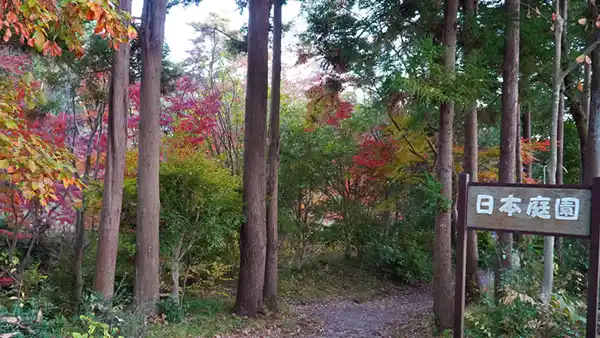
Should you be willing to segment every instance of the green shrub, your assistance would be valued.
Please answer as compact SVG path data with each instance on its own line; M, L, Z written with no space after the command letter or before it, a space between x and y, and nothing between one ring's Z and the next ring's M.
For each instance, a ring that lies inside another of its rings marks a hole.
M168 297L161 300L158 304L158 309L160 314L164 314L164 318L167 322L172 323L179 323L184 320L185 314L184 309L177 299L175 299L172 297Z
M548 306L544 306L541 302L523 293L510 289L506 291L506 296L497 304L489 294L480 304L470 309L465 316L465 337L579 337L584 336L585 328L585 306L583 301L562 295L554 295Z
M555 291L547 307L539 299L540 286L543 264L539 261L535 264L529 264L519 270L514 270L506 274L503 283L503 296L500 300L495 299L492 292L486 292L478 303L471 305L465 316L465 337L582 337L585 329L585 303L582 297L585 293L582 289L570 294L565 287L572 284L574 280L584 280L583 276L574 270L568 274L559 274L554 285Z
M393 242L371 242L368 247L367 261L370 266L386 276L404 283L412 284L410 283L426 282L430 281L432 277L433 267L431 252L431 244L432 234L425 231L414 231L406 231Z
M16 337L48 338L61 336L62 332L62 328L66 325L67 321L64 317L60 316L52 317L54 308L50 303L42 301L36 298L32 298L25 300L12 298L0 303L0 317L5 318L0 323L0 333L8 333L19 332L22 334Z

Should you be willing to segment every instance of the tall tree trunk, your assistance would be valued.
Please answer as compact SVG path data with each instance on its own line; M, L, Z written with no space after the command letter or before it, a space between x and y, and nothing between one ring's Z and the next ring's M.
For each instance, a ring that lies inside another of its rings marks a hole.
M531 142L531 113L529 109L527 108L523 116L523 133L524 143L530 144ZM533 163L526 163L524 169L527 176L527 177L531 179L533 175L532 176L533 170Z
M557 166L557 150L558 144L557 139L558 123L558 119L562 81L561 71L562 41L563 19L561 9L560 0L555 0L555 13L558 13L555 22L555 55L553 75L553 90L552 105L550 137L550 162L548 168L548 184L556 184ZM548 304L552 290L553 284L554 254L554 236L544 236L544 271L540 297L544 304Z
M448 208L439 212L436 218L434 255L434 311L440 328L444 329L452 327L453 303L451 251L451 205ZM452 183L453 169L453 158L452 154L453 138L454 102L446 102L441 105L440 110L438 149L438 178L443 187L441 193L446 199L451 200L453 187ZM458 0L446 0L445 5L443 42L446 48L444 60L444 65L447 70L454 73L456 60L457 20Z
M76 230L74 248L74 265L75 283L73 293L74 308L76 313L80 313L80 306L84 283L83 272L83 265L85 250L85 228L84 211L79 209L76 214L76 221L75 226Z
M478 182L478 141L477 114L476 103L474 102L470 105L469 114L465 123L465 172L469 174L472 182ZM467 252L466 275L466 298L467 302L473 302L480 296L480 288L478 274L478 255L477 234L477 230L469 230L467 234Z
M516 177L516 183L523 183L523 171L522 150L522 146L521 141L522 137L521 118L521 107L519 104L518 108L516 128L516 134L517 136L515 141L515 145Z
M262 301L265 273L266 247L266 216L266 187L265 183L266 165L265 153L267 104L268 68L268 37L269 15L270 6L268 0L250 0L249 5L248 63L247 80L245 124L243 195L244 204L245 222L241 227L240 238L240 272L236 297L235 312L240 315L249 316L254 316L259 312Z
M584 63L584 84L583 86L584 90L582 98L582 111L580 124L575 118L580 141L580 152L581 156L580 167L580 173L581 181L584 182L586 165L587 162L586 153L588 138L589 125L591 90L591 77L592 73L590 64Z
M76 312L79 312L79 307L84 284L83 275L83 268L85 248L85 235L86 233L84 215L85 217L85 208L87 196L84 191L81 198L82 208L76 212L76 228L74 248L74 264L75 286L73 291L74 301ZM84 172L82 176L81 176L83 184L88 184L90 178L92 167L92 154L94 151L93 146L95 137L102 124L102 119L106 102L102 99L97 109L98 115L93 125L87 143L85 155ZM99 150L98 148L95 150L98 155Z
M522 150L522 146L521 141L522 137L521 118L521 107L519 104L517 115L516 129L515 150L516 172L516 183L523 183L523 171ZM517 232L514 236L514 241L520 244L523 239L523 235Z
M465 172L470 175L472 182L478 182L478 134L477 111L477 104L475 98L468 106L468 115L465 124ZM467 252L466 275L466 299L468 303L474 301L479 297L480 291L478 273L478 259L477 234L476 230L469 230L467 234ZM476 22L477 0L465 0L463 1L465 19L464 32L465 57L469 58L472 54L475 48L473 35L476 28Z
M596 46L592 52L591 78L590 89L591 96L590 100L589 117L588 138L586 148L586 167L584 171L584 183L591 184L594 177L600 177L600 47ZM595 41L600 41L600 28L595 28ZM594 5L593 18L597 17L598 13Z
M137 307L144 312L151 313L155 311L155 304L159 295L159 219L160 213L159 184L159 163L161 136L159 121L161 108L160 101L160 87L162 54L166 13L166 0L145 0L143 9L140 39L142 56L141 101L140 111L139 132L138 186L137 191L138 196L136 238L136 254L135 263L136 267L134 289L134 302Z
M564 121L565 101L564 90L565 92L564 84L561 88L561 91L559 103L559 107L557 119L558 122L557 127L557 160L556 183L558 185L564 184L564 176L563 172L564 162ZM562 238L559 236L555 236L555 248L557 259L559 266L563 267L562 246Z
M123 188L127 134L128 95L129 77L129 62L130 46L128 42L120 45L118 50L113 53L113 60L109 100L107 143L108 143L104 177L103 197L97 248L93 289L106 299L110 299L114 293L114 283L118 245L119 230L123 193ZM118 7L123 11L131 12L131 0L121 0Z
M506 31L503 73L502 98L500 159L499 168L499 181L502 183L513 183L515 180L516 159L515 148L515 140L517 136L517 128L516 123L518 111L519 52L520 12L520 0L506 0L505 5L508 18ZM498 236L501 253L499 256L499 265L496 270L495 279L495 291L498 296L501 289L503 271L511 268L512 238L512 233L499 232Z
M273 49L272 72L271 95L270 138L269 146L268 165L267 204L267 218L266 229L267 233L265 275L263 296L266 305L275 310L277 309L277 262L278 240L278 179L280 136L279 128L280 102L281 58L282 12L282 4L280 0L275 0L273 3L274 12L273 19Z

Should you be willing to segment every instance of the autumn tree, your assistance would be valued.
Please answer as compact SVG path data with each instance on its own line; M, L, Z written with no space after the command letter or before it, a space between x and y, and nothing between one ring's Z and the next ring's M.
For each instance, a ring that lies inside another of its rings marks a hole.
M109 98L108 121L108 146L105 166L102 208L98 237L98 248L96 254L96 259L94 283L94 289L107 299L111 298L114 292L114 283L118 245L119 229L121 217L121 209L123 194L123 184L125 168L125 157L127 141L127 120L129 104L128 88L129 84L129 43L120 45L113 55ZM127 13L131 12L131 0L121 0L118 7Z
M234 311L240 315L255 316L260 309L263 297L263 288L265 276L266 240L266 185L266 159L265 155L268 71L268 36L270 3L266 0L251 0L249 4L248 45L248 55L244 150L243 194L245 221L241 226L240 237L240 271Z
M281 59L282 11L282 1L276 0L273 3L273 51L272 68L270 122L269 139L267 191L266 230L267 237L266 246L266 256L264 289L263 293L265 304L273 309L277 309L277 265L278 243L278 181L279 159L280 138L279 125L280 105Z
M159 120L161 111L160 94L161 65L167 0L144 0L140 37L142 60L142 69L140 103L138 178L138 202L137 209L135 278L134 291L134 301L136 306L147 312L153 312L154 304L159 295L159 212L160 208L159 189L159 166L161 135Z

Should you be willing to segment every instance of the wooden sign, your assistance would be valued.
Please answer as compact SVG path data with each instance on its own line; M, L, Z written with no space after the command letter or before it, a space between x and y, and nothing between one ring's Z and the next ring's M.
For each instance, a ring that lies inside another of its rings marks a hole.
M470 184L468 188L467 228L488 229L554 235L589 236L591 217L591 189L580 186L566 187L552 187L533 185L507 185L503 186L486 184Z
M591 186L499 184L469 183L469 176L463 173L459 179L458 213L456 251L456 271L454 327L453 334L454 338L462 338L464 333L465 283L467 230L477 230L518 232L568 237L577 237L589 239L588 299L587 303L586 338L596 338L599 294L600 269L600 178L595 178Z

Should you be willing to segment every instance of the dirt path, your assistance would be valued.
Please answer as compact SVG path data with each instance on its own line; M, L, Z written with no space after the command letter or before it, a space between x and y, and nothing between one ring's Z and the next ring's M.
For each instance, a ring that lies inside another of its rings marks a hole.
M411 321L428 313L432 306L431 291L425 288L410 288L389 296L360 303L352 300L336 301L331 301L327 303L296 306L292 310L302 316L317 323L318 327L317 332L307 337L318 338L338 338L389 337L393 335L392 331L397 328L409 325Z

